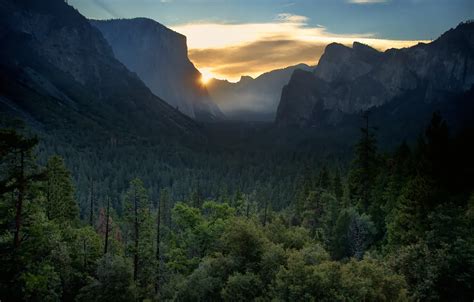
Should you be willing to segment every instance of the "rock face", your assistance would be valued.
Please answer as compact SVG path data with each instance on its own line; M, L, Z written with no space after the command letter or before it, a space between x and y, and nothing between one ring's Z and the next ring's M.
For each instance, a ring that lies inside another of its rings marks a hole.
M20 115L44 127L76 129L81 126L90 131L121 131L122 133L156 135L192 133L198 128L194 122L154 95L139 78L115 58L111 48L98 30L90 25L89 21L62 0L37 1L33 0L0 0L0 84L0 111Z
M474 23L468 22L448 31L430 44L419 44L410 48L400 49L391 49L381 53L368 46L355 42L351 48L336 43L328 45L314 72L295 71L288 85L284 87L275 122L280 125L313 126L323 122L337 124L342 115L355 113L416 95L417 101L427 103L441 102L453 95L462 93L470 89L474 82Z
M150 89L153 93L161 98L180 111L193 118L200 120L210 120L219 119L223 117L219 109L211 100L206 88L200 83L201 75L189 59L187 55L186 37L150 19L141 18L124 19L100 21L96 20L90 21L92 25L99 29L112 48L116 58L120 61L130 70L136 73Z
M287 84L293 72L298 69L309 71L313 69L305 64L299 64L299 65L288 67L284 69L275 70L265 73L254 79L247 76L242 77L240 81L236 83L214 79L208 85L209 92L212 98L220 107L228 118L238 120L267 121L274 121L283 86Z

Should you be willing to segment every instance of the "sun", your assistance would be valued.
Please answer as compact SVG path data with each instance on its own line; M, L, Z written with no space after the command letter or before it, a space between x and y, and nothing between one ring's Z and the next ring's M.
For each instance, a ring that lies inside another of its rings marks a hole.
M205 68L204 68L200 70L201 74L200 82L204 85L207 85L214 77L214 76L210 71L209 69Z

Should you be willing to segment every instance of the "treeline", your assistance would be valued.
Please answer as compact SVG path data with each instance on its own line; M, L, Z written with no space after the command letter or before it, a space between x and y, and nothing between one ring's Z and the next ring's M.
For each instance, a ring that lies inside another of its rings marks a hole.
M122 213L122 195L127 189L131 179L140 178L148 190L150 199L158 200L162 189L167 188L173 201L186 200L193 194L199 193L203 198L216 200L227 196L233 200L240 193L260 195L266 194L273 208L278 209L286 208L292 199L298 184L294 181L307 164L319 169L320 163L326 161L319 153L307 150L301 151L297 147L286 150L276 148L262 149L253 142L236 147L224 147L208 143L188 146L174 142L163 142L152 138L128 137L118 138L93 134L84 141L82 137L66 138L61 129L55 135L40 133L41 137L37 150L39 164L45 165L50 155L56 154L63 157L76 185L76 195L80 208L80 218L89 219L91 194L94 200L93 211L97 214L100 207L104 206L106 197L109 196L113 208ZM346 159L334 162L340 165Z
M453 137L439 115L435 114L430 124L413 147L403 143L391 154L378 152L375 132L370 126L368 117L355 150L354 159L347 173L330 165L315 167L313 160L301 164L299 173L284 180L282 187L292 188L290 205L278 210L270 197L274 188L263 181L251 192L241 189L229 194L224 191L211 199L197 186L180 200L173 195L168 185L162 184L158 194L138 178L129 181L125 193L105 189L96 184L94 190L104 191L100 196L87 186L81 216L71 175L60 156L51 157L39 166L34 155L38 141L25 133L5 128L0 133L1 180L0 185L0 235L1 271L0 299L6 301L132 301L136 300L217 301L433 301L440 300L471 301L473 297L474 253L473 131L465 131ZM292 166L285 162L282 167Z

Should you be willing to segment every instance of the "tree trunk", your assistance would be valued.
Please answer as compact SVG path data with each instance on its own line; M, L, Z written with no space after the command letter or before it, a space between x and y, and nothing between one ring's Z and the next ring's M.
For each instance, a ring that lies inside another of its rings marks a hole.
M20 173L18 191L18 197L16 205L15 225L14 242L14 246L16 250L20 245L20 235L22 219L22 213L24 193L25 188L24 165L24 151L20 151Z
M51 183L50 175L48 175L47 180L47 195L46 197L47 201L47 205L46 214L49 221L51 218Z
M364 205L366 209L367 209L369 202L368 198L369 184L369 147L370 141L369 143L370 138L369 131L369 112L366 112L364 116L366 124L365 131L365 140L364 153L363 170L364 168L363 185Z
M89 222L92 227L93 225L93 219L94 201L94 183L92 180L91 187L90 204L90 215Z
M110 205L110 200L108 196L107 199L107 207L106 222L105 237L104 254L104 255L107 254L108 249L108 245L109 229Z
M249 217L250 203L250 201L248 197L247 196L247 200L246 215L247 220Z
M138 265L139 259L138 255L139 241L139 231L138 226L139 228L138 215L138 209L137 192L135 187L134 196L134 212L135 220L134 225L135 237L135 241L134 262L134 270L133 277L135 282L137 280L138 272Z
M268 205L268 201L266 197L265 199L265 204L264 211L263 224L264 228L266 225L267 215Z
M155 291L157 295L159 294L160 286L160 247L161 237L160 239L161 233L161 213L162 203L166 202L164 197L163 199L159 201L158 207L157 218L157 228L156 247L156 251L157 271L157 277L156 282Z
M83 242L83 267L84 271L86 269L87 261L86 246L86 240L84 237Z

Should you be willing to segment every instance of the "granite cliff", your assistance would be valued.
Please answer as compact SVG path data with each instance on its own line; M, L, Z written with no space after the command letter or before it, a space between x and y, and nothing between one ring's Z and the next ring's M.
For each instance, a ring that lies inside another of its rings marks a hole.
M201 74L189 59L187 53L186 37L150 19L141 18L123 19L101 21L97 20L90 21L92 25L99 29L112 48L116 58L130 70L136 73L151 90L155 94L183 113L198 120L212 120L221 119L223 116L216 104L212 101L205 86L200 83Z
M368 46L356 42L350 47L334 43L327 46L323 55L314 71L295 71L288 84L283 89L277 113L276 123L282 126L314 126L321 123L338 124L345 115L380 107L391 103L411 99L419 104L426 104L431 107L435 104L441 103L469 90L474 83L474 22L466 22L448 31L431 43L418 45L403 49L390 49L384 52L380 52Z

